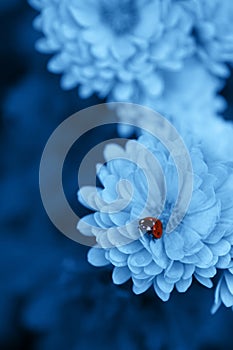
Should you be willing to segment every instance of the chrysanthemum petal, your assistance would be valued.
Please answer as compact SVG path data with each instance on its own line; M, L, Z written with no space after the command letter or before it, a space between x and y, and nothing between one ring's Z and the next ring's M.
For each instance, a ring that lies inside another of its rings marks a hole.
M230 254L226 254L225 256L220 256L218 259L217 264L216 262L216 267L221 269L228 268L229 265L231 261L231 257Z
M175 232L170 233L172 234L168 234L164 236L164 241L166 253L168 257L172 260L181 260L184 256L184 241L182 237L179 233Z
M116 248L113 248L109 250L109 259L111 262L113 264L118 267L126 266L127 265L127 261L128 255L124 254L121 252Z
M182 277L184 278L182 279L189 279L193 274L195 270L195 265L193 264L184 264L184 273Z
M154 281L154 289L156 293L162 301L168 301L170 296L170 293L166 293L161 290L158 285L156 279Z
M178 261L173 261L170 265L165 271L165 276L172 279L177 279L178 277L178 281L180 279L184 272L184 267L182 263Z
M144 272L149 275L154 276L158 275L159 274L163 271L163 268L159 266L153 261L151 263L144 267Z
M165 280L163 275L161 274L160 274L156 277L156 281L158 286L161 290L162 291L165 293L169 293L173 290L174 284L167 283Z
M152 257L151 254L144 249L138 252L131 254L128 259L128 264L136 266L140 266L141 267L146 266L152 261Z
M217 242L217 243L209 245L210 250L211 248L212 253L218 256L223 256L227 254L230 251L231 247L230 243L226 240L222 239Z
M231 307L233 304L233 296L229 290L227 286L225 281L223 279L222 285L221 283L220 293L221 299L225 306L227 307Z
M195 270L195 274L196 272L199 276L211 278L215 276L216 272L216 268L213 266L210 267L205 269L198 268L198 266Z
M156 264L161 267L165 269L168 265L169 263L169 259L165 251L162 240L152 241L151 239L150 246L153 255L153 259Z
M210 279L210 278L203 277L197 274L194 274L196 279L203 285L207 287L208 288L212 288L213 284L211 280Z
M115 267L113 270L112 278L114 283L117 284L122 284L126 282L131 276L132 274L130 270L129 270L127 266L123 267Z
M96 266L104 266L109 264L110 262L106 259L105 254L105 250L100 248L91 248L88 253L88 262L93 265Z
M118 250L125 254L130 254L135 253L141 250L142 248L143 250L143 246L139 240L136 240L128 244L124 245L118 247Z
M230 272L226 271L224 275L227 287L228 287L229 292L233 295L233 276Z
M213 255L210 249L206 246L204 246L196 255L198 259L198 261L197 266L201 268L208 268L210 265L213 258Z
M135 294L139 294L143 293L152 285L152 281L150 280L145 281L141 280L140 279L140 283L135 282L137 281L137 280L133 278L133 283L134 281L133 287L133 291Z
M176 284L176 289L179 291L177 292L183 293L187 291L187 290L190 286L192 282L192 277L187 278L189 279L180 279Z

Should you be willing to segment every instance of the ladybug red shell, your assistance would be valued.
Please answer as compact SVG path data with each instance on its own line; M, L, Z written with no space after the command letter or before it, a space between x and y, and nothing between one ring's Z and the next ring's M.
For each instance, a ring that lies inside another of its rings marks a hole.
M158 219L157 219L153 227L153 229L152 233L154 237L158 239L162 237L163 230L163 226L161 221Z
M162 223L159 219L152 217L148 217L141 219L139 222L139 228L142 233L147 233L151 235L156 239L158 239L162 237L163 229Z

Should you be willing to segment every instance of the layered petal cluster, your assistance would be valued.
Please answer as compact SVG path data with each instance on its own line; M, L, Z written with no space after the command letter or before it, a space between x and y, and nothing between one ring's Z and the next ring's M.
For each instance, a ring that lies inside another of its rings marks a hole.
M193 14L193 35L195 39L196 52L205 64L207 68L211 70L215 74L221 76L228 76L228 69L225 63L228 62L233 62L233 29L232 25L233 11L233 2L230 0L189 0L187 1L182 1L182 5Z
M168 300L174 287L180 292L184 292L191 286L193 278L208 288L212 287L211 278L215 276L218 269L232 268L233 220L233 201L232 197L233 175L233 169L232 164L212 161L208 162L200 146L193 143L189 147L193 168L193 189L190 204L181 222L172 232L168 233L165 228L174 207L178 191L177 171L175 164L165 148L150 135L143 135L137 141L129 140L124 148L114 145L108 146L105 150L106 166L101 166L98 173L104 188L83 187L79 193L79 200L85 205L92 209L96 212L85 217L79 222L78 228L84 234L96 236L98 247L91 248L88 255L89 262L96 266L113 265L113 282L120 285L131 278L133 283L133 291L137 294L144 293L151 285L159 297L164 301ZM162 238L156 239L147 234L141 235L138 228L138 223L142 216L148 216L160 218L164 228ZM147 151L151 152L159 162L166 185L166 197L164 203L162 197L163 180L160 172L155 169L149 160ZM141 150L141 144L145 147L146 151ZM123 203L123 210L117 210ZM148 189L148 178L151 185ZM138 166L140 158L140 169Z
M86 97L95 92L101 97L109 96L112 100L135 101L139 102L145 94L153 98L159 95L163 90L163 84L162 71L176 71L182 67L184 59L192 54L194 50L194 41L190 34L192 26L192 15L176 1L166 0L162 1L156 0L101 0L97 1L93 0L80 1L74 0L52 0L48 1L38 0L29 0L30 4L40 11L40 15L36 18L35 27L44 33L44 38L37 42L38 51L56 54L50 61L48 67L51 72L63 74L61 83L63 88L69 89L79 85L80 96Z
M165 87L163 93L157 99L151 100L147 99L146 104L150 107L154 108L161 113L171 119L179 120L184 122L188 119L194 128L199 125L198 132L199 134L201 128L200 125L203 124L203 118L206 120L210 120L224 110L226 106L226 102L223 97L219 95L219 91L224 87L224 81L210 74L206 67L196 58L194 58L185 60L183 68L178 72L174 72L169 75L165 73L163 75L164 83Z
M68 89L79 86L79 92L82 97L86 97L95 92L101 97L109 96L110 100L140 102L144 95L154 98L160 95L164 88L163 73L177 71L182 67L185 58L197 55L210 71L216 75L225 76L229 73L225 62L233 62L233 31L232 26L233 4L231 0L188 0L184 1L166 0L162 1L156 0L115 0L111 1L103 0L70 1L62 0L29 0L30 4L41 12L35 22L35 27L44 33L44 38L38 41L37 46L38 50L48 53L56 53L47 66L51 72L63 74L61 84L64 89Z
M183 68L177 72L167 73L163 72L164 89L162 93L159 97L153 99L145 98L143 104L159 112L177 125L183 126L192 129L192 134L195 134L210 150L214 149L215 155L221 159L233 160L233 155L231 145L231 140L233 136L233 127L232 122L226 122L220 117L227 105L225 99L219 95L219 91L223 88L224 81L212 75L202 63L201 61L195 58L185 60ZM143 128L144 125L149 125L156 128L153 114L149 113L140 118L138 118L134 105L130 106L120 104L117 112L120 123L129 122L134 125L139 125ZM120 125L118 128L119 134L124 137L130 136L135 130L131 127ZM221 141L216 149L216 140L221 140ZM211 127L211 133L209 128L203 127L204 124Z

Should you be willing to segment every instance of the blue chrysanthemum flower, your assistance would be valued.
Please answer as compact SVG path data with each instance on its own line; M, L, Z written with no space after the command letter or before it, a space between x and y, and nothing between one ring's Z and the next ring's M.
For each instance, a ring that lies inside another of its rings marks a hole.
M152 99L148 96L144 97L143 104L158 111L169 118L173 118L183 120L183 123L187 119L193 123L193 124L202 123L204 118L211 118L217 115L224 110L226 106L226 102L223 97L218 94L223 87L225 82L223 80L213 76L198 58L195 57L184 60L182 69L174 72L169 72L164 71L161 75L164 83L164 88L162 93L158 96ZM125 116L122 114L122 121L124 121Z
M180 125L179 129L183 129L184 127L191 128L193 133L208 147L211 151L214 149L215 156L221 159L229 160L233 160L231 144L231 140L233 136L233 127L232 122L227 122L223 120L221 116L227 105L225 99L219 94L224 84L223 80L212 75L202 63L201 61L195 58L185 60L183 68L177 72L167 74L163 72L164 89L163 93L155 99L145 98L144 104L166 116L168 120L176 122L176 126ZM148 113L144 113L142 117L138 118L134 105L123 105L119 104L118 113L117 111L118 119L121 123L129 122L135 125L139 125L143 128L144 124L156 129L154 114ZM118 125L118 131L120 136L127 137L134 131L134 128L124 125ZM216 149L216 140L219 140L218 146ZM210 128L203 127L204 124L209 126Z
M193 278L208 288L212 287L211 278L215 276L218 269L226 269L232 267L233 219L233 202L232 198L233 182L233 171L232 164L221 162L210 161L203 152L201 146L190 140L189 150L193 168L193 177L194 183L190 205L179 225L171 233L163 232L161 239L156 239L147 234L140 236L138 232L138 223L145 205L146 216L157 217L165 228L175 204L177 193L177 169L166 149L151 136L145 134L136 141L131 140L127 142L125 149L115 145L109 145L105 150L106 165L100 167L98 174L104 188L84 187L79 191L79 200L84 204L96 212L85 217L79 222L78 229L85 234L96 236L98 247L91 248L88 255L89 262L96 266L113 265L113 283L122 284L131 278L133 283L133 291L137 294L143 293L152 286L159 297L164 301L168 300L174 287L180 292L185 292L191 286ZM155 170L148 159L148 153L141 150L141 145L145 146L156 158L160 163L167 186L166 198L161 215L157 216L158 209L161 205L162 180L161 173ZM147 181L149 177L154 194L147 203ZM116 211L122 203L129 203L120 211ZM139 159L142 167L145 171L146 178L138 166ZM130 243L117 245L117 242L127 242L127 238L131 238ZM129 197L130 188L129 181L134 193ZM111 242L112 246L106 245L106 241Z
M195 128L195 125L203 123L203 118L208 119L207 120L217 115L224 110L226 106L226 102L223 97L219 95L219 91L223 88L225 82L222 80L210 74L205 66L197 58L194 58L185 60L183 68L177 72L169 74L164 73L163 78L165 87L162 95L152 101L147 101L147 105L155 108L161 113L169 118L179 119L184 121L188 119Z
M233 12L233 2L230 0L189 0L181 2L184 7L193 14L193 34L195 38L197 54L203 61L208 69L209 69L215 74L221 76L228 76L228 69L225 63L228 62L233 62L233 28L232 24Z
M95 92L101 97L109 96L110 100L133 101L140 102L144 94L153 97L158 96L163 90L163 84L162 71L175 71L181 68L186 57L192 54L194 49L193 40L190 34L192 26L191 14L182 7L179 2L168 0L162 2L157 0L115 0L57 1L29 0L30 4L41 12L35 22L35 26L44 33L44 38L37 42L37 47L39 51L56 54L50 61L48 66L49 70L55 73L63 73L61 84L65 90L79 86L80 96L87 97Z

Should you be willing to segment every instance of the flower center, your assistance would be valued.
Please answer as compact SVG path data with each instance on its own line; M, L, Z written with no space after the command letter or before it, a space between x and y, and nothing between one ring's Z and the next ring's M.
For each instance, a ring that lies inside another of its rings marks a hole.
M116 35L122 36L132 31L137 24L139 15L135 0L121 0L120 2L115 0L102 0L101 5L100 12L101 18L113 31Z

